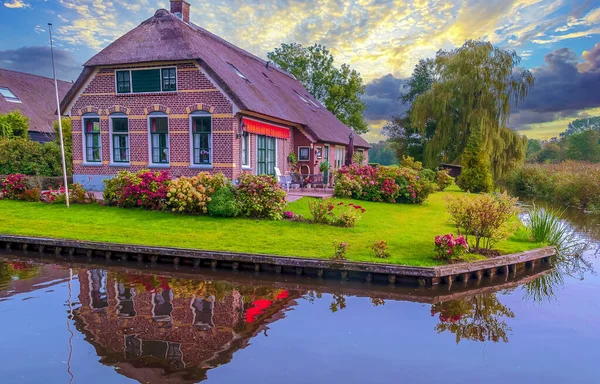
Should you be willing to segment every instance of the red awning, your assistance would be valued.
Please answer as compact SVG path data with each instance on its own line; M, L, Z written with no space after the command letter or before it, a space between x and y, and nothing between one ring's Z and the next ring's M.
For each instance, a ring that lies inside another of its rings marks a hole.
M242 120L245 126L245 130L250 133L256 133L254 134L264 135L281 139L290 139L290 130L287 128L270 124L263 122L243 117Z

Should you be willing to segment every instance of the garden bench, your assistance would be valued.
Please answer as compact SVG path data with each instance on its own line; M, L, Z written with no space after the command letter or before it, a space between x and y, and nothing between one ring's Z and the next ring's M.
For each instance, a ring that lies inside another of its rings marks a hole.
M292 183L292 176L288 175L283 175L278 167L274 167L275 173L279 184L285 187L287 191L289 191L291 183Z

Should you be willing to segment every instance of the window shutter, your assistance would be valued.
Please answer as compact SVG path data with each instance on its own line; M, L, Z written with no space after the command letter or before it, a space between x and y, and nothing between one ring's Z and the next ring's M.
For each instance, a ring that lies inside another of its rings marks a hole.
M149 69L147 70L136 70L132 71L133 92L161 92L161 82L160 69Z

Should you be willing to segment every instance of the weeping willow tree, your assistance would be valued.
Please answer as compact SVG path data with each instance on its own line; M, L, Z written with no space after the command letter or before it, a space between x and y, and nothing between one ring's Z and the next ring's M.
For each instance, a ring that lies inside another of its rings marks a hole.
M426 146L424 159L427 167L435 167L441 162L461 162L464 157L469 157L469 163L476 163L479 168L485 168L496 180L524 162L526 151L526 140L505 126L511 109L523 100L534 83L533 75L527 69L519 73L516 68L521 60L515 52L494 47L491 43L477 40L469 40L461 47L452 51L439 51L434 61L436 76L428 91L416 97L412 106L411 119L414 126L424 133L428 123L435 120L436 132Z

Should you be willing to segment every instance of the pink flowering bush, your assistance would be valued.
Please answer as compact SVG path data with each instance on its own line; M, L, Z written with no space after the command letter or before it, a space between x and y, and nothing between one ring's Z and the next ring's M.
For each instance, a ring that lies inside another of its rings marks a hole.
M434 192L436 188L434 184L422 178L416 170L408 168L387 167L383 166L376 167L353 164L343 167L335 173L335 195L339 197L350 197L356 199L380 202L399 203L421 203L425 201L430 193Z
M64 186L60 185L57 189L51 187L47 190L41 192L40 197L40 201L50 204L66 204L66 193ZM69 193L70 203L85 203L91 200L83 186L79 183L75 183L69 186Z
M460 259L468 249L468 245L464 237L459 235L455 237L453 234L448 234L441 236L435 236L435 243L436 259L450 263L460 260Z
M240 213L245 216L256 218L267 218L275 220L282 219L283 214L286 203L286 193L279 184L275 177L266 175L254 175L244 172L239 176L238 183L234 193L240 207Z
M124 171L119 172L115 177L104 181L105 185L104 198L107 204L122 207L139 207L152 210L162 210L166 208L166 201L170 179L167 171L156 171L142 170L135 173Z
M28 189L27 183L28 179L26 175L22 174L10 174L3 180L1 184L2 198L6 199L19 200L23 199L24 192Z

